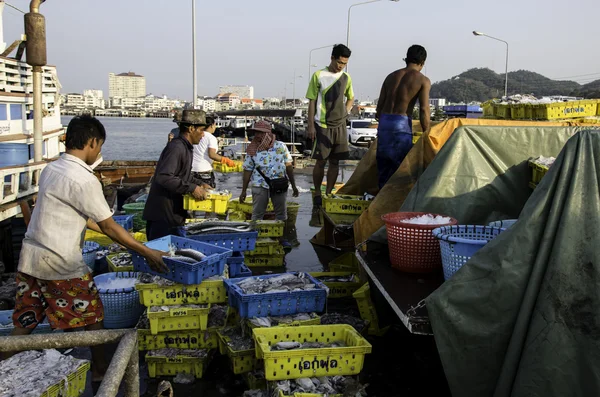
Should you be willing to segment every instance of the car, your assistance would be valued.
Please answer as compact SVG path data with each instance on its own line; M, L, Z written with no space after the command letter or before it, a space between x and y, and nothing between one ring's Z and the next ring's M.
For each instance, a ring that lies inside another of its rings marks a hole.
M347 128L348 136L349 143L356 145L367 145L376 139L377 135L377 128L378 124L375 119L357 119L353 120L349 120Z

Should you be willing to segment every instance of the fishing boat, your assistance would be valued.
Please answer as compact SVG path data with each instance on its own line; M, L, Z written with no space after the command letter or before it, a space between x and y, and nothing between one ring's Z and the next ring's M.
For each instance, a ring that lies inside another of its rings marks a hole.
M33 77L33 68L22 59L25 46L24 40L16 40L9 46L4 42L3 21L4 1L0 0L0 203L0 223L21 214L21 203L34 199L38 189L39 175L48 162L56 158L65 151L64 142L65 130L61 123L60 98L60 84L55 66L42 66L42 79L43 139L42 144L43 162L34 162Z

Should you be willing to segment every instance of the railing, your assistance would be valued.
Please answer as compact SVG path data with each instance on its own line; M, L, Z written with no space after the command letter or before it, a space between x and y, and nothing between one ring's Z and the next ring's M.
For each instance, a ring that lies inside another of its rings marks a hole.
M6 167L0 168L0 205L9 203L11 202L38 192L39 188L39 181L41 172L46 166L48 162L41 162L23 165Z
M95 397L115 397L119 391L119 386L123 380L123 393L125 397L139 397L139 356L136 330L123 329L121 330L104 330L64 333L0 337L0 353L9 352L17 352L29 350L54 349L97 346L109 343L119 343L102 382Z

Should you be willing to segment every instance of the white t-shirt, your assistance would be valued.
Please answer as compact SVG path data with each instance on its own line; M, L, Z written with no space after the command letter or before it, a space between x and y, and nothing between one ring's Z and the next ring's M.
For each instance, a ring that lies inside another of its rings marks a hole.
M213 170L212 166L213 160L209 156L209 149L213 149L218 150L218 141L216 137L210 133L205 131L204 135L198 145L194 145L193 153L193 157L192 172L210 172Z

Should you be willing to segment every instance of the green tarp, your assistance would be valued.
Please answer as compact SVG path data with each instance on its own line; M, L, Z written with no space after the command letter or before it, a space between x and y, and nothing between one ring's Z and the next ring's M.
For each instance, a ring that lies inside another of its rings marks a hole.
M456 131L418 181L400 210L428 211L454 216L462 224L482 224L494 220L519 217L519 222L484 247L448 281L429 297L426 302L437 345L453 397L531 397L600 396L600 250L598 240L600 233L600 179L598 167L600 156L600 132L579 127L565 128L525 128L463 127ZM528 184L531 175L526 160L540 155L558 156L557 161L532 195Z

